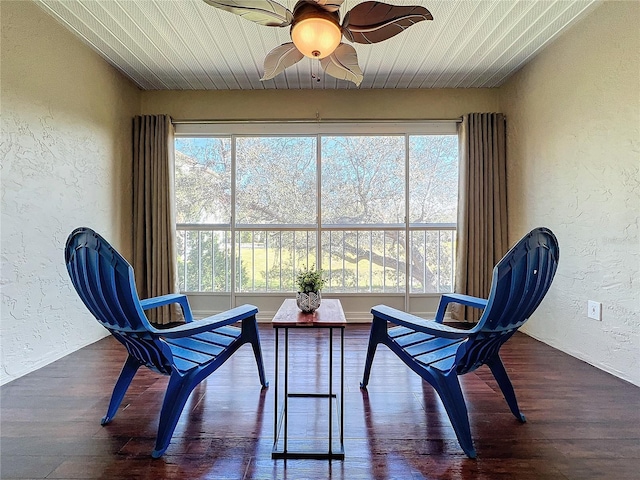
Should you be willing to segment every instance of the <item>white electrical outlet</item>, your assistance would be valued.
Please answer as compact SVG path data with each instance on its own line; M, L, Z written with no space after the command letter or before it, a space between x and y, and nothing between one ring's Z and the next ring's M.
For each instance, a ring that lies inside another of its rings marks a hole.
M602 304L599 302L589 300L588 303L588 317L595 320L601 321L602 319Z

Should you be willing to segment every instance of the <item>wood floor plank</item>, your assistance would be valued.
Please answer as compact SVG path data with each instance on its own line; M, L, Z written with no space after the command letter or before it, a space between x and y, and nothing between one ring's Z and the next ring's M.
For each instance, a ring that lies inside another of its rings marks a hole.
M0 388L0 478L5 479L263 479L411 479L637 479L640 468L640 389L522 334L516 334L500 351L528 422L521 425L512 415L486 366L461 378L478 458L470 461L463 453L440 401L433 390L383 346L378 349L367 391L359 389L369 333L369 325L348 325L345 335L345 461L272 460L274 401L274 333L269 324L259 326L269 389L261 390L251 347L245 346L192 393L165 456L156 460L150 458L168 378L141 369L130 387L114 420L106 427L99 426L126 354L120 343L109 337ZM326 389L328 363L326 331L292 332L290 337L291 389L305 391ZM297 399L292 404L290 429L300 442L311 445L327 430L327 420L314 414L327 412L318 400Z

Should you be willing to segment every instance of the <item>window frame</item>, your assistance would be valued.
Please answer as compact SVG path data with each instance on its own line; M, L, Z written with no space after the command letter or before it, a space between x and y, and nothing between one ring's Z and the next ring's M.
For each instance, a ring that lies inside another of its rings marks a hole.
M231 240L231 275L230 292L224 292L231 296L231 303L235 305L235 296L244 292L237 290L236 279L236 236L238 231L262 231L276 229L286 230L305 229L313 229L316 233L316 251L320 256L323 233L338 230L358 230L364 229L372 231L390 229L401 231L405 237L405 245L409 245L411 232L447 229L453 230L454 238L458 226L454 223L441 223L437 224L409 223L410 151L410 135L457 135L458 120L408 121L371 121L335 122L329 121L313 122L293 120L288 122L254 121L220 122L214 121L192 121L174 122L176 139L205 137L210 138L229 138L231 143L231 217L228 224L176 224L176 228L187 227L202 230L211 229L229 231ZM400 224L370 224L354 225L322 224L321 185L322 180L321 145L323 136L393 136L404 136L404 180L405 222ZM280 137L316 137L316 163L317 179L316 200L317 214L315 223L305 224L268 225L262 224L236 224L236 138L257 136ZM395 294L405 296L405 305L409 306L409 296L440 296L442 292L430 293L413 293L410 278L410 262L406 260L404 292ZM377 293L334 293L339 296L360 295L373 295ZM261 294L282 296L288 292L270 292ZM213 292L184 291L188 294L205 294ZM261 292L251 292L260 296ZM452 272L456 268L452 264Z

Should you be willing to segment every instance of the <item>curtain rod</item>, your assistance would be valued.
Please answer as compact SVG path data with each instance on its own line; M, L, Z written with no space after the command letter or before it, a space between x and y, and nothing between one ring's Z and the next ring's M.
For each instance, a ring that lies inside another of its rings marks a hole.
M184 124L278 124L314 124L321 123L326 124L349 123L381 124L386 123L462 123L462 116L454 119L426 119L422 120L414 119L390 119L381 120L344 119L320 119L322 118L310 119L270 120L210 120L204 119L200 120L192 119L172 119L173 125Z

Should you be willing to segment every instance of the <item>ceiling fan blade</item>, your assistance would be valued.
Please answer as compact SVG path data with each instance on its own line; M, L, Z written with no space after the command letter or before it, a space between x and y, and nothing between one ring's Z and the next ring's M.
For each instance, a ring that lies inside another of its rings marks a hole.
M326 10L333 13L334 12L338 11L342 4L344 0L311 0L321 6Z
M358 64L357 54L354 48L350 45L341 43L332 54L320 60L321 66L326 73L338 79L351 81L359 86L363 78L362 72Z
M368 1L357 5L346 14L342 26L343 32L346 38L353 42L366 44L384 41L400 33L416 23L425 20L433 20L431 13L425 8L421 6L396 6L374 1Z
M263 81L271 79L289 67L300 61L304 56L295 46L292 42L288 42L279 46L270 51L267 55L264 62L264 72L263 77L259 80Z
M202 0L209 5L222 10L241 16L245 19L265 26L284 27L290 25L293 19L293 14L287 8L276 2L271 0Z

